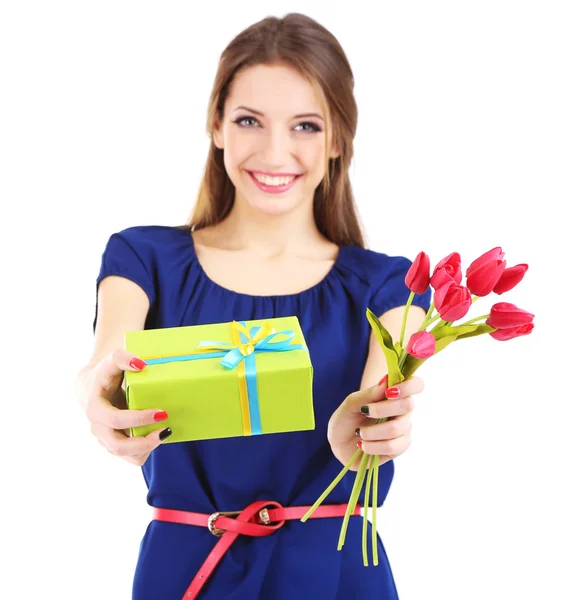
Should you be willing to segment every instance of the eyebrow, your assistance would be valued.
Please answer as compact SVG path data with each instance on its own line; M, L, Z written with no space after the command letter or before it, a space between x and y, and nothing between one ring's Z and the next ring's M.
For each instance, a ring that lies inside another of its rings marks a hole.
M302 114L294 115L293 119L303 118L308 117L315 117L319 119L324 121L323 117L317 113L304 113ZM252 108L244 106L240 106L233 110L243 109L253 113L259 116L263 117L267 116L265 114Z

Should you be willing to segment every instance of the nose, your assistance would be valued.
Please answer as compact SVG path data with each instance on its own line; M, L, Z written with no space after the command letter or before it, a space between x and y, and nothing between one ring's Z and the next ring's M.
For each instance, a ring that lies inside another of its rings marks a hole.
M263 136L262 146L262 152L264 163L271 169L275 169L289 162L289 156L293 148L291 139L287 129L279 128L273 128L273 130L268 129L266 135Z

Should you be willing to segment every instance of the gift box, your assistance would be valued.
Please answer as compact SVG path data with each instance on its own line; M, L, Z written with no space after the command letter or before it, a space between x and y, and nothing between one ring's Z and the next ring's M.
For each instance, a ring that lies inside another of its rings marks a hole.
M125 332L125 349L148 363L142 371L125 371L126 402L129 409L159 409L167 411L169 418L163 422L131 428L131 436L142 436L168 425L173 433L164 443L311 430L315 427L312 391L313 368L298 319L294 316L278 318Z

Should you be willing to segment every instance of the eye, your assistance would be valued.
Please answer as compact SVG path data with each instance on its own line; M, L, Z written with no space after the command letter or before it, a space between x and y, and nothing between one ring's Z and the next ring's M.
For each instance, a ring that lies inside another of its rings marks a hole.
M257 120L253 117L251 117L245 116L247 117L242 117L235 120L234 122L240 125L243 123L241 122L248 120L255 121Z
M296 127L304 126L309 126L311 129L298 130L306 133L310 133L323 131L320 127L314 123L310 122L299 123ZM257 119L253 117L249 116L244 116L237 119L233 122L244 128L251 128L250 126L242 124L246 121L253 121L257 123Z
M321 130L319 126L311 122L303 122L305 123L300 123L299 126L303 125L307 125L311 127L311 129L305 131L312 132L320 132Z

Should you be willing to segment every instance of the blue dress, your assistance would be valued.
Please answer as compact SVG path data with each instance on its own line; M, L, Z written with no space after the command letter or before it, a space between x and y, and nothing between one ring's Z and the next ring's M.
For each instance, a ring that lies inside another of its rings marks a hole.
M370 328L364 312L368 306L378 317L391 308L406 304L409 293L403 280L412 261L400 256L394 257L353 246L342 246L334 265L321 282L299 293L274 296L252 296L231 291L211 281L198 262L189 226L133 226L112 235L104 249L97 284L109 274L128 278L142 287L151 301L145 329L173 327L297 315L314 365L313 390L316 430L201 441L161 444L141 467L148 490L146 500L152 506L205 513L240 510L256 500L276 500L284 506L312 505L343 467L332 453L327 437L327 424L333 412L350 393L358 390L367 356ZM239 536L205 585L197 600L354 600L369 598L397 599L397 592L388 558L379 537L379 566L370 565L364 568L361 551L362 517L352 517L343 550L336 550L342 518L289 521L275 533L266 537ZM140 546L133 586L133 600L179 600L218 539L205 528L152 520L148 525ZM348 502L356 474L350 471L325 501L329 504ZM395 471L392 460L380 468L378 507L385 501ZM429 309L431 290L414 298L413 304Z

